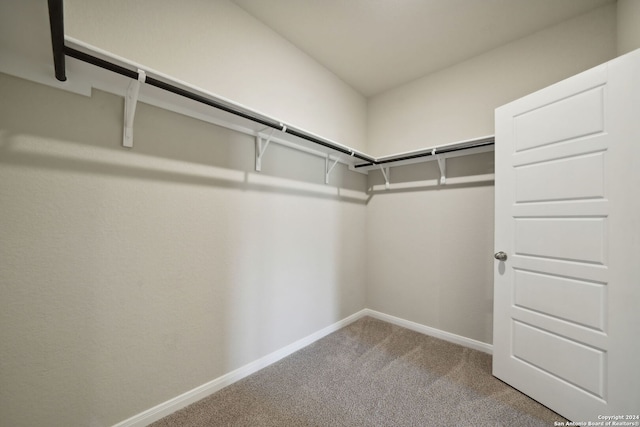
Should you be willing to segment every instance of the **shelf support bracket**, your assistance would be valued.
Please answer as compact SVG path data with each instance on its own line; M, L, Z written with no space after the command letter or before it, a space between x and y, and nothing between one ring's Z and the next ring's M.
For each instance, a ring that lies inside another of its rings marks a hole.
M129 148L133 147L133 126L136 108L141 84L146 81L146 73L142 70L138 69L138 79L133 81L129 85L125 98L124 118L123 135L123 146Z
M331 173L339 161L340 157L338 156L333 163L329 166L331 160L329 154L325 159L325 184L329 184L329 178Z
M439 181L442 185L446 183L446 158L442 155L436 155L436 149L432 149L432 154L436 157L440 171L440 181Z
M259 172L261 171L262 159L271 140L273 136L275 129L271 129L271 131L266 140L263 141L262 137L260 136L260 132L257 133L256 138L256 148L255 153L256 159L255 166L255 170Z
M385 188L388 190L390 187L390 183L389 179L390 175L390 167L386 167L380 166L380 169L382 173L385 180Z

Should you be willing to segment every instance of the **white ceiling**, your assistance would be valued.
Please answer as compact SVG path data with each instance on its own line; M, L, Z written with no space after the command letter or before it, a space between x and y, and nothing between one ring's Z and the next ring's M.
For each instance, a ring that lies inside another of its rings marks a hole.
M459 62L616 0L231 0L274 30L337 75L348 84L366 96L371 96Z

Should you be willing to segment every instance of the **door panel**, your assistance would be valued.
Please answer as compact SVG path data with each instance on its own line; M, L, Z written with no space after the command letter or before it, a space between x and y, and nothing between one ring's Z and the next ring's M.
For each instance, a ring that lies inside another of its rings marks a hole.
M515 167L515 179L518 184L515 202L519 203L600 198L604 198L604 167L605 161L603 152L573 157L528 165ZM553 186L540 186L540 176L555 180Z
M598 415L640 413L640 370L634 360L640 352L637 335L640 330L640 165L638 159L640 150L640 55L637 51L496 109L496 205L495 250L508 253L507 261L495 262L493 374L573 421L598 421Z
M514 253L519 255L543 257L589 263L605 264L605 218L555 218L551 217L521 218L514 219L515 224L514 243Z
M521 151L600 132L604 130L603 118L604 114L603 93L604 89L600 86L583 92L579 92L545 105L538 106L531 110L521 113L514 117L514 131L515 151ZM565 117L564 121L553 120L559 116ZM540 126L540 123L547 123L547 126Z
M601 331L604 331L604 323L606 300L606 287L604 283L590 282L549 274L544 274L521 270L514 270L514 306L542 313ZM561 307L554 302L559 300L572 302Z
M513 351L514 357L542 370L562 381L575 385L598 397L603 397L604 383L603 385L605 354L603 350L591 347L577 341L514 320L513 327ZM571 355L571 357L559 357L559 355ZM541 353L540 348L544 348L546 350Z

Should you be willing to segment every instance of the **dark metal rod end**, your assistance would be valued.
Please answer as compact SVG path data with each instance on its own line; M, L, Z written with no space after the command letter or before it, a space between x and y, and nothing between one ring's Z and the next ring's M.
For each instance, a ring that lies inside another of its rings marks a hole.
M66 70L64 46L64 23L63 0L48 0L49 16L51 35L54 65L56 79L60 81L66 81Z

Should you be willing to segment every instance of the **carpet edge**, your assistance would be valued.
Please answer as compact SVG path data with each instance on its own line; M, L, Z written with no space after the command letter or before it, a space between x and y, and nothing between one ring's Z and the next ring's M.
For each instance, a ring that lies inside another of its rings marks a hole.
M366 308L365 308L339 321L267 355L237 369L142 412L114 425L113 427L144 427L169 415L230 385L280 360L326 336L362 318L367 316L427 335L480 351L485 353L492 354L493 346L489 344L448 332Z
M363 310L364 315L399 326L430 336L460 345L492 355L493 351L493 345L479 341L459 335L455 334L414 322L380 312L368 308Z
M144 411L114 425L113 427L143 427L161 419L238 381L282 359L324 337L366 316L366 308L343 319L267 355L195 388Z

